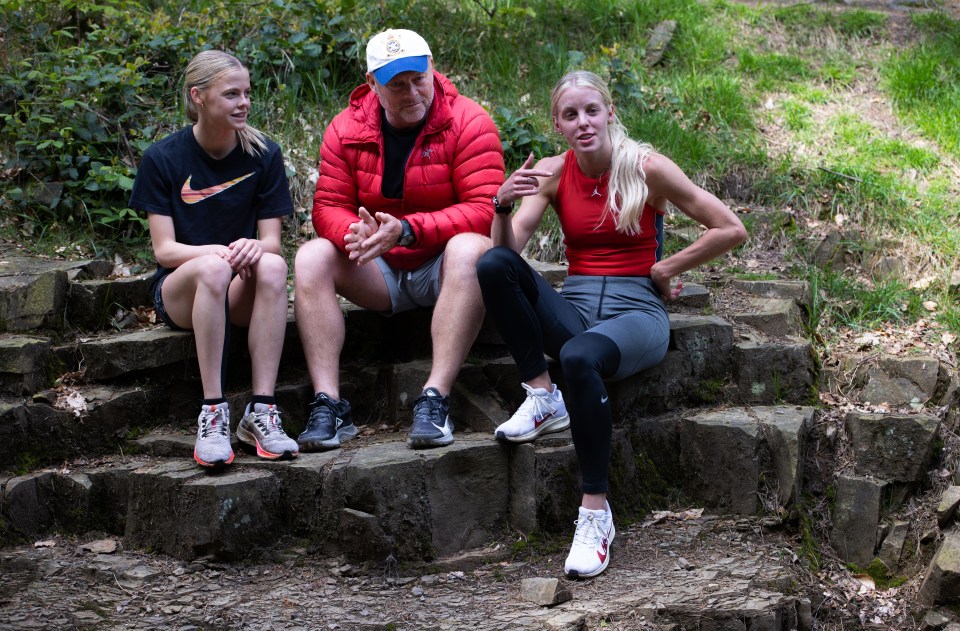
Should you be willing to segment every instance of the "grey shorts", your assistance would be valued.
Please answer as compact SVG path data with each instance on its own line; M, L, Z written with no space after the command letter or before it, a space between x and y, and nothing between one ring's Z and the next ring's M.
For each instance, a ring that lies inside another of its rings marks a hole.
M443 253L414 270L399 270L389 265L382 257L378 257L376 261L382 273L390 294L391 304L391 310L381 313L388 316L420 307L431 307L436 304L440 290L440 273L443 261Z

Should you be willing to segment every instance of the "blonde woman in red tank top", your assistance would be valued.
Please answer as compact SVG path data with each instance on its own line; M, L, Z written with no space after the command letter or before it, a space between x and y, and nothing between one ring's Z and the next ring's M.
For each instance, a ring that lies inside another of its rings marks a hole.
M491 235L495 245L478 263L478 275L487 311L516 360L527 397L514 416L496 429L496 439L515 443L533 440L540 434L571 429L582 477L582 500L565 571L570 578L594 577L606 569L615 530L607 497L612 418L605 382L620 379L660 363L666 352L670 328L663 302L680 295L680 274L725 253L744 241L748 235L738 217L714 195L695 185L675 163L649 146L630 139L618 118L607 85L594 73L578 71L563 76L552 90L551 103L553 126L570 147L566 152L534 162L533 155L503 183L493 201L496 213ZM519 257L550 205L559 216L571 269L562 291L557 293ZM666 259L659 259L662 217L668 202L706 228L698 240ZM553 382L543 354L559 359L567 385L565 398ZM511 216L515 202L520 208Z

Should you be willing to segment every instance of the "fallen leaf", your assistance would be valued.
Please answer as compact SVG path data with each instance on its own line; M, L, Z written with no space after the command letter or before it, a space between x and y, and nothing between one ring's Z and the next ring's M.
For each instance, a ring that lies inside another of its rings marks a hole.
M111 554L115 552L117 548L117 544L116 540L110 539L102 539L83 544L78 548L84 552L90 552L96 554Z
M945 345L949 345L956 341L957 336L951 333L947 332L941 336L941 340Z
M936 311L938 307L937 303L933 301L923 301L922 306L928 311Z

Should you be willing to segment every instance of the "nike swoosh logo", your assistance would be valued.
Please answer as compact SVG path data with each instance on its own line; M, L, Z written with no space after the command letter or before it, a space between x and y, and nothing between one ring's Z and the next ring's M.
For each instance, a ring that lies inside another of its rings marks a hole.
M256 172L252 172L221 184L198 190L193 189L191 186L192 175L187 178L182 187L181 192L181 198L184 203L191 205L218 194L228 189L242 181L252 176Z
M602 404L607 402L608 400L608 396L602 396L600 401L601 403Z
M598 549L597 554L599 559L602 563L606 559L608 550L608 540L605 538L603 538L601 544L602 551Z
M438 426L432 422L431 424L445 436L450 436L452 433L449 427L449 416L445 421L443 426Z
M549 419L555 414L551 413L550 413L538 419L535 419L535 428L539 427L540 425Z

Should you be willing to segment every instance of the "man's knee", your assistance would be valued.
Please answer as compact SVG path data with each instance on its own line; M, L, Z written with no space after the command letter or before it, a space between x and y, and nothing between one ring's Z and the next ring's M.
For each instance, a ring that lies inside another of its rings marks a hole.
M480 257L492 247L492 240L488 237L475 233L460 233L451 238L444 249L444 260L453 264L467 264L475 266Z
M333 243L323 238L316 238L306 243L299 248L295 257L295 280L307 280L316 281L319 277L328 276L338 261L338 257L346 258L344 254L338 250Z

